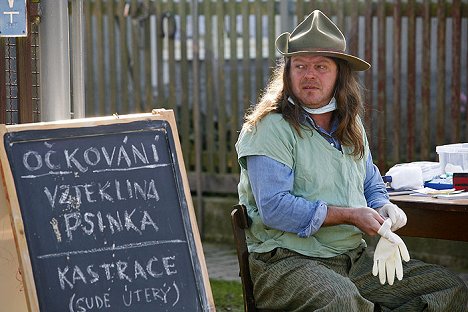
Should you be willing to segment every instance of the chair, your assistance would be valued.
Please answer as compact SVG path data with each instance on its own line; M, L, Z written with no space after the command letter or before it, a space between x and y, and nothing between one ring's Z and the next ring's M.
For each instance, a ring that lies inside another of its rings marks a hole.
M231 213L231 221L237 253L240 271L239 274L241 278L244 302L244 310L247 312L273 312L279 310L258 309L256 308L255 301L253 294L253 285L250 274L249 267L249 255L246 242L245 231L250 225L251 221L248 217L246 207L243 205L235 205Z
M246 243L245 235L245 231L249 226L249 218L247 214L246 207L243 205L235 205L231 213L231 221L237 253L240 271L239 274L241 278L244 302L244 310L247 312L253 312L257 311L253 294L253 285L251 279L249 268L249 261L248 259L249 255Z

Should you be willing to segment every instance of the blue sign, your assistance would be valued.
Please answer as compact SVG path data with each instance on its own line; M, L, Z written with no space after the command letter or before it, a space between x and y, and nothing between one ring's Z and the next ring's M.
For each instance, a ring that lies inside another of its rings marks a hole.
M27 36L27 19L26 0L0 0L0 37L18 37Z

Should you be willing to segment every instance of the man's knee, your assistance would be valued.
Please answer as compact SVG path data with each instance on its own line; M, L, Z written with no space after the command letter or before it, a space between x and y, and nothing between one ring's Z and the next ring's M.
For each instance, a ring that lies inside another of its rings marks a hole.
M314 293L309 297L311 301L315 300L315 304L319 303L320 308L324 311L342 311L343 307L346 307L347 311L374 311L374 304L363 297L351 281L348 283L330 284L329 288L321 290L310 290Z
M352 306L356 305L361 306L359 305L370 303L369 301L362 297L362 296L359 292L356 287L352 287L344 291L342 288L340 291L333 291L328 295L332 297L334 302L337 302L341 304L344 304Z

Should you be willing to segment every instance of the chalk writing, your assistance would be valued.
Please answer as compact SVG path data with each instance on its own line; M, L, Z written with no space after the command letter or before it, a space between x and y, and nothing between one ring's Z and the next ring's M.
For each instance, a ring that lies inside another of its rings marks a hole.
M58 227L58 222L56 218L52 218L52 220L50 222L51 225L54 233L58 242L61 242L62 240L60 231Z
M105 281L122 280L130 282L140 279L159 278L165 275L169 276L177 273L175 266L175 256L159 257L153 256L142 264L137 259L130 263L126 261L119 261L107 263L102 263L98 265L92 264L87 265L86 268L76 265L72 267L68 266L57 268L57 275L62 291L67 287L73 289L76 284L93 284L97 282L103 277Z
M69 310L72 312L83 312L95 310L100 310L104 309L111 308L110 299L110 293L104 293L101 295L96 295L89 297L80 297L75 299L76 295L77 294L73 294L69 302Z
M96 213L87 212L83 214L79 212L65 213L63 216L64 231L69 241L73 240L73 233L76 231L81 230L84 234L89 235L95 234L97 231L102 233L107 229L112 234L124 231L134 231L141 235L143 231L147 230L147 227L153 229L156 233L159 229L159 228L146 210L140 211L134 209L130 212L125 209L121 216L118 210L114 215L107 213L104 217L100 211ZM136 227L134 220L136 217L138 221ZM138 217L132 216L137 213Z
M51 207L54 208L58 205L69 205L71 199L76 199L80 204L84 201L88 203L123 201L130 199L140 200L138 199L159 201L159 194L156 188L156 183L154 179L138 181L131 181L127 179L124 181L115 180L96 183L92 182L84 184L70 185L56 185L52 188L44 186L43 191Z
M164 244L179 244L181 243L185 245L186 241L180 240L170 240L168 241L154 241L142 242L127 244L120 246L115 246L115 245L107 247L96 248L85 250L77 250L59 253L48 254L37 256L38 259L57 258L57 257L70 256L84 254L92 254L96 253L114 251L131 249L135 248L139 248Z
M25 153L22 158L22 163L25 169L31 172L41 171L47 170L46 175L57 173L54 171L50 172L49 170L61 170L65 168L74 171L84 173L88 171L90 167L105 166L109 169L112 167L127 170L138 168L146 168L146 165L155 164L159 162L159 155L156 145L151 143L149 147L140 142L139 146L131 144L128 146L125 145L115 146L110 149L104 146L98 147L90 147L86 149L76 148L72 150L66 149L62 151L52 150L45 152L30 150ZM53 144L44 141L44 145L48 148L52 148ZM36 175L26 175L22 178L36 178ZM128 140L126 135L122 141L127 144ZM68 173L71 171L58 171L61 173ZM157 136L156 136L154 141L158 141Z
M150 303L156 301L160 302L174 306L178 303L180 294L175 280L172 285L168 285L165 283L159 288L154 287L132 290L127 290L127 285L125 288L125 292L122 296L123 303L126 307L130 307L133 304L141 302ZM172 302L170 301L169 294L171 294L174 293L173 300Z

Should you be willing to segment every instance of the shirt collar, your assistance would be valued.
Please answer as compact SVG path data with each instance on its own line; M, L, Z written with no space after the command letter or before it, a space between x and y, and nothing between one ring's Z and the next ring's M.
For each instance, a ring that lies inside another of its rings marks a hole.
M324 129L318 126L311 116L306 112L304 111L303 115L304 117L304 121L307 121L314 129L318 131L326 134L331 136L337 129L338 127L338 119L335 114L334 113L332 119L331 124L331 128L330 132L328 132Z

